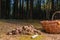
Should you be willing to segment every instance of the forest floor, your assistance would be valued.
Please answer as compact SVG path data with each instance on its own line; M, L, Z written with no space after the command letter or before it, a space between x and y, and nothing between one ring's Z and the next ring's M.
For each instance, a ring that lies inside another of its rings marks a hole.
M49 34L42 31L41 32L42 26L40 24L40 20L14 20L16 19L12 20L11 19L9 20L1 19L0 22L0 40L60 40L60 34ZM7 32L21 25L27 25L31 24L36 28L40 30L41 33L42 34L37 37L33 39L30 37L33 35L6 35Z

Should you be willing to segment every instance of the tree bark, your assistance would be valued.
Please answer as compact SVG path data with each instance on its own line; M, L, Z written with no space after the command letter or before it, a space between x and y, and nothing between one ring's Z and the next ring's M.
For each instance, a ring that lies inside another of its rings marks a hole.
M22 0L22 17L24 20L24 0Z
M9 13L10 9L10 0L6 0L6 18L9 18L10 13L9 15L10 11Z
M41 11L41 0L38 0L38 2L37 2L37 15L38 16L37 19L40 19L40 18L42 15L40 12ZM43 15L44 15L44 14Z
M27 12L26 10L27 14L27 20L29 17L29 0L27 0L27 4L26 2L27 6Z
M58 11L58 0L57 1L57 4L56 7Z
M46 19L49 20L50 20L50 0L47 0L46 9L45 8L46 12Z
M2 1L1 8L1 18L6 18L6 0L4 1L5 0L0 0Z
M30 0L30 19L32 19L33 9L33 0Z
M0 1L0 19L1 17L1 0Z
M54 0L51 0L52 4L52 11L54 11Z
M21 7L21 0L18 0L19 5L18 12L18 18L21 19L22 18Z
M54 0L51 0L51 8L50 15L50 19L51 19L54 12L55 11L54 6Z
M17 19L18 17L18 0L15 0L14 7L14 19Z

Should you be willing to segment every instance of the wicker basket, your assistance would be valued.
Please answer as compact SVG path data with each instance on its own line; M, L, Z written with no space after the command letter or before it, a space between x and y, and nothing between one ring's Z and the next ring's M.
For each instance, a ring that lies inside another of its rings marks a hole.
M60 13L60 11L55 12L52 16L52 20L48 20L42 21L39 22L43 25L42 26L46 32L51 33L60 33L60 20L53 20L53 18L56 13Z

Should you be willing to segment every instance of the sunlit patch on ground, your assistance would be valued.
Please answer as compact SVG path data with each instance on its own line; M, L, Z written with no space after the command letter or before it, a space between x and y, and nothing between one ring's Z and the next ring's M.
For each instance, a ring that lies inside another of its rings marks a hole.
M32 35L8 35L10 36L6 35L1 35L0 38L0 40L40 40L45 37L42 35L40 35L35 38L31 38Z
M30 36L28 35L26 36L21 36L20 40L39 40L43 38L45 36L40 35L35 38L31 38L31 34Z

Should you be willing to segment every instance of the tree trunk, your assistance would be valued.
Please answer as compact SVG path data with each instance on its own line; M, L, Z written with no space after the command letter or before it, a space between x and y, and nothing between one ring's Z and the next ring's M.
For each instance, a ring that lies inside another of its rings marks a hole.
M33 7L33 0L30 0L30 19L32 19Z
M18 17L18 0L15 0L14 7L15 11L14 9L14 13L15 17L13 17L17 19Z
M10 8L10 0L6 0L6 18L9 18L9 14Z
M52 1L52 11L54 11L54 0L50 0Z
M15 5L15 0L14 0L13 9L12 17L14 20L15 16L15 9L16 3Z
M42 15L40 12L41 11L41 0L38 0L38 2L37 2L37 19L40 19L40 18ZM43 14L44 15L44 14Z
M18 0L18 17L20 20L21 16L21 0Z
M27 0L27 4L26 2L27 6L27 12L26 10L27 14L27 20L29 17L29 0Z
M46 10L45 8L46 12L46 19L49 20L50 20L50 0L47 0L46 7L45 6Z
M1 17L1 0L0 1L0 19Z
M51 7L50 18L51 19L53 14L55 11L54 4L54 0L51 0Z
M20 12L20 17L22 20L22 10L21 1L23 0L20 0L20 10L19 8Z
M6 0L0 0L2 1L1 8L1 18L6 18Z
M22 17L24 20L24 0L22 0Z
M57 8L56 10L58 10L58 0L57 1L56 9Z

